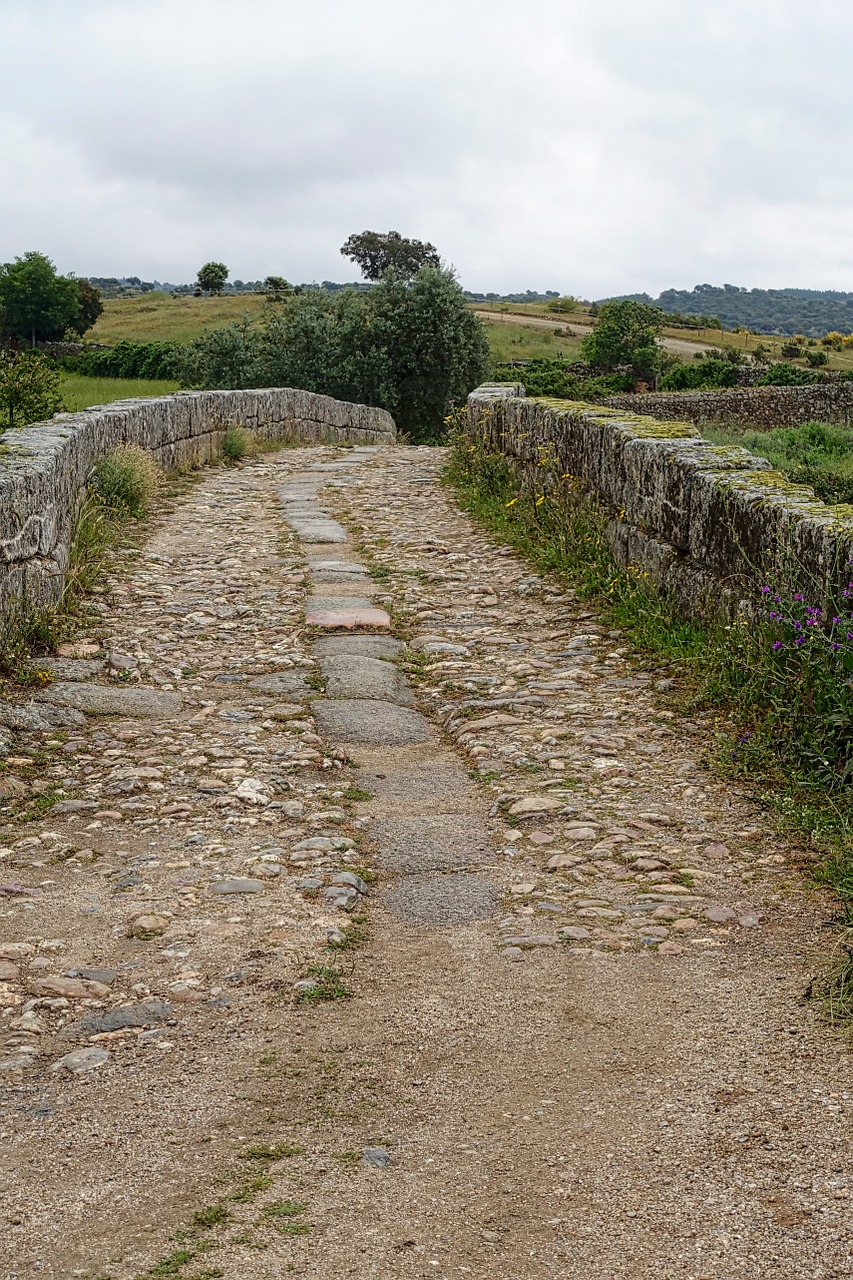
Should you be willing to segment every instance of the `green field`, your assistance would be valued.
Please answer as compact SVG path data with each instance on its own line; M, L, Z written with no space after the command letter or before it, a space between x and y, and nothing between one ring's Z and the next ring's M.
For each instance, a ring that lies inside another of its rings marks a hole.
M180 389L177 382L172 381L96 378L67 374L62 374L60 386L64 409L68 411L78 411L93 405L107 404L116 400L170 394Z
M571 363L580 359L580 338L551 331L541 326L529 327L515 323L501 323L496 320L484 320L493 362L544 358L557 359L562 358ZM554 330L562 329L560 322L555 320Z
M136 297L105 300L103 314L85 336L86 341L111 346L123 339L142 342L155 341L189 341L200 336L209 329L223 327L247 314L254 319L261 315L267 303L262 295L213 296L209 297L175 296L161 292L152 292Z
M717 427L707 424L701 426L702 435L716 444L742 446L754 455L765 458L776 468L796 483L808 485L828 504L853 503L853 430L844 426L818 422L811 422L799 426L765 431Z
M247 316L260 319L268 304L264 296L254 294L215 297L173 296L159 291L130 298L107 299L103 315L85 336L87 341L111 346L123 339L138 341L189 341L214 328L220 328ZM476 303L471 306L483 316L494 361L563 358L570 362L580 359L580 336L556 332L571 324L589 325L595 322L584 304L566 316L551 312L542 304ZM782 337L669 327L665 327L663 336L718 348L731 348L748 355L763 347L767 361L781 360ZM853 369L853 351L828 351L828 369ZM518 322L522 317L531 320L530 326ZM507 316L519 317L513 324ZM824 350L816 343L814 350ZM689 348L684 357L691 358Z

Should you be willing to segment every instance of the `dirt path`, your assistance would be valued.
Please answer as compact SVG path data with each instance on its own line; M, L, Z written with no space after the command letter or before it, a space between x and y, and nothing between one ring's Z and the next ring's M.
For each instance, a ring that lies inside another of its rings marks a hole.
M658 707L656 681L635 670L619 636L474 528L439 483L441 450L291 450L236 470L213 470L176 506L104 603L103 647L57 666L57 683L28 707L0 706L0 722L15 722L3 833L0 910L2 1275L9 1277L424 1277L730 1280L774 1276L823 1280L853 1273L848 1054L802 998L831 945L831 903L808 891L757 810L698 763L710 726L680 722Z
M543 327L551 331L558 327L577 337L583 337L592 331L592 326L566 321L564 317L555 314L553 319L513 313L499 313L488 311L474 311L486 323L505 323L536 327ZM692 358L696 353L701 354L708 350L710 344L663 336L660 340L661 344L666 350Z

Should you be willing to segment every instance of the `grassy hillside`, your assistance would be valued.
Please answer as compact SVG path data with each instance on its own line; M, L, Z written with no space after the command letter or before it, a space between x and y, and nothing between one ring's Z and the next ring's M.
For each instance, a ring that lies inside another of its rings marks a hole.
M553 330L540 326L528 327L515 323L502 323L497 319L484 320L493 361L545 358L555 359L562 358L572 362L580 359L580 338L571 335L563 327L559 319L555 319Z
M135 297L106 300L104 313L86 336L86 340L111 346L123 338L139 341L189 341L212 329L240 320L246 314L255 319L262 315L267 301L260 295L209 297L178 297L156 292ZM471 306L480 313L489 313L484 319L494 360L499 361L561 356L570 361L578 360L581 336L595 320L583 304L567 316L550 312L544 304L478 303ZM780 360L784 338L778 336L666 327L663 336L714 347L733 348L750 355L762 349L768 361ZM853 352L829 350L827 369L853 369ZM529 328L517 322L524 316L533 322ZM569 334L570 327L580 330L576 336Z
M189 341L214 328L220 328L234 321L239 321L246 313L254 319L261 314L267 302L262 295L252 295L213 297L173 296L167 293L153 292L136 297L105 300L103 314L85 336L85 340L110 346L123 339L139 341Z

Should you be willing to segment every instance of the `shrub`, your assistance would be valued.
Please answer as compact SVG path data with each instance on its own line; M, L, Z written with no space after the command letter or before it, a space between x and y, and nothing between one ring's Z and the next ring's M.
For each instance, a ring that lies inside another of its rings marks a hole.
M17 428L50 418L61 408L62 402L59 390L59 377L53 362L34 351L19 352L3 349L0 353L0 430Z
M811 385L823 381L822 375L815 370L807 369L792 364L779 362L771 365L767 372L758 379L756 385L769 385L786 386Z
M60 363L67 371L85 376L105 378L131 378L149 380L160 380L173 378L184 345L176 342L136 342L122 339L113 347L105 349L87 348L76 356L63 357Z
M147 514L160 484L161 473L151 454L138 446L126 444L117 447L98 461L92 471L89 483L91 489L101 500L106 507L123 515L139 519Z
M635 379L650 380L659 369L661 353L658 340L664 321L663 313L656 308L628 299L606 301L600 305L598 322L594 330L582 339L581 349L583 358L596 372L611 373L629 370Z
M673 367L662 380L661 386L663 390L670 391L693 389L709 389L735 386L739 378L737 366L728 360L711 357L701 359L691 365L681 363Z
M497 382L513 382L522 381L528 396L548 396L573 399L578 398L579 379L576 374L570 372L565 363L559 360L542 358L531 360L522 370L507 363L497 363L493 366L492 375Z

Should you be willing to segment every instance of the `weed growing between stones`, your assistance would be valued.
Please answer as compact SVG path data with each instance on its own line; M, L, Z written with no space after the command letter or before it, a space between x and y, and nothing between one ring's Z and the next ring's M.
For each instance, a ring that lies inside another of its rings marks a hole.
M344 984L343 976L340 970L328 965L310 965L307 970L308 978L304 987L299 991L298 1000L299 1004L312 1004L327 1001L348 998L351 994Z
M570 475L561 475L543 447L540 465L521 479L503 455L491 451L486 439L472 434L463 414L458 415L447 476L464 509L543 572L565 580L580 601L592 603L606 622L619 629L658 672L678 675L678 692L686 707L712 709L719 714L717 741L708 745L711 761L721 773L745 777L782 827L807 839L817 856L816 877L836 891L853 921L853 633L853 581L832 610L812 606L801 594L787 601L768 588L766 617L738 618L731 624L700 624L686 619L657 591L644 571L616 566L607 541L607 515Z
M152 455L139 446L127 444L113 449L95 464L89 480L89 491L100 498L105 508L117 512L121 517L140 519L147 515L155 498L162 480L162 474Z
M256 451L255 443L251 431L239 426L231 425L226 428L223 440L222 447L223 456L227 461L236 462Z

